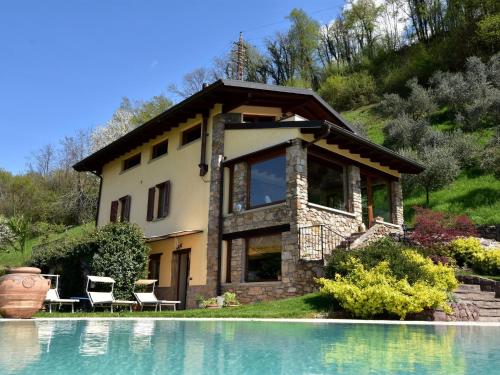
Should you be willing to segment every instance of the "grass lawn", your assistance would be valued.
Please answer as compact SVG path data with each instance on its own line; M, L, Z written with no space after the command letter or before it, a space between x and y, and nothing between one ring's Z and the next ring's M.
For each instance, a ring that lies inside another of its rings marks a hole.
M19 266L24 264L25 262L21 253L15 252L4 252L0 251L0 269L7 266ZM53 234L49 236L49 241L57 240L64 237L68 237L68 238L81 236L84 232L93 228L95 224L91 223L83 225L74 227L67 230L65 232ZM27 250L25 256L28 260L31 256L32 248L40 243L42 239L41 237L37 237L32 239L28 241L27 246Z
M434 210L452 213L457 215L461 214L465 214L471 218L476 224L494 224L500 222L500 180L496 179L493 175L476 175L463 173L458 179L448 186L430 194L430 208ZM425 192L419 194L405 197L405 220L411 223L413 220L414 211L412 206L425 206Z
M373 105L363 106L354 110L343 112L340 114L344 117L350 122L356 122L361 124L365 127L367 134L368 138L372 141L378 144L382 144L384 140L383 128L388 119L383 117L378 114L376 110L378 104L371 104Z
M309 318L313 318L322 313L328 312L330 307L329 300L318 293L313 293L302 296L267 302L262 302L234 307L218 309L199 309L176 311L168 311L156 312L152 311L134 312L116 312L112 314L109 312L78 312L74 314L58 312L50 314L45 312L38 313L36 317L52 318L69 317L180 317L203 318Z

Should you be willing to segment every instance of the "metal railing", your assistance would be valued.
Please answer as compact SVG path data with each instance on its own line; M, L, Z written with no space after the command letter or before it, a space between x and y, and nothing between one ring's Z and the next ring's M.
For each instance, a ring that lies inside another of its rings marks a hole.
M341 247L348 249L350 244L349 237L339 234L331 225L323 224L318 224L299 228L299 257L301 260L312 261L319 261L323 260L335 250Z

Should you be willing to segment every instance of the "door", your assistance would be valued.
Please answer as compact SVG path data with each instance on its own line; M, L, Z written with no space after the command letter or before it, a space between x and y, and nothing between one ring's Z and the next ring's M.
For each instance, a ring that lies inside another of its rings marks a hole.
M362 208L362 215L363 221L367 228L371 227L377 217L381 217L385 222L392 223L390 182L386 179L376 176L361 174L361 186Z
M176 252L178 266L177 279L177 300L181 301L179 308L184 310L186 307L186 303L188 284L189 273L190 255L190 250L182 250Z

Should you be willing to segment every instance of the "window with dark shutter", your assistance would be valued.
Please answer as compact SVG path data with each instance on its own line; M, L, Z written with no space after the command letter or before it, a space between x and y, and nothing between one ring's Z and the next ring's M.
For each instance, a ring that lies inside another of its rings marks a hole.
M127 196L120 198L121 210L121 216L120 218L122 222L129 222L130 220L131 195L128 195Z
M151 187L148 191L148 195L147 212L147 221L152 221L154 218L154 211L155 195L156 189L155 187Z
M117 217L118 211L119 201L112 201L111 203L110 220L111 222L115 222L117 221Z
M167 216L169 211L169 204L170 184L170 180L165 182L157 185L158 191L159 191L158 208L158 212L157 217L159 218L163 218Z

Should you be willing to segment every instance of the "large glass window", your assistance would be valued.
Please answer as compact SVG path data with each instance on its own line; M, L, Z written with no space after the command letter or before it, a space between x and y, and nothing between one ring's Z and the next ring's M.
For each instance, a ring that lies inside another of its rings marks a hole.
M343 166L318 159L309 157L308 162L308 198L309 202L332 208L343 210L346 210L345 187L345 175Z
M281 262L282 244L281 233L277 234L255 237L251 237L247 239L247 257L246 280L248 282L277 281L281 279Z
M249 206L252 207L260 206L284 201L286 197L286 178L285 155L280 155L275 157L261 161L251 163L249 167L250 178L249 185Z

